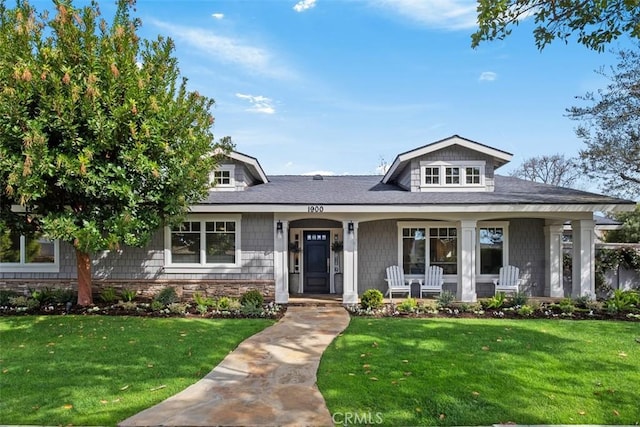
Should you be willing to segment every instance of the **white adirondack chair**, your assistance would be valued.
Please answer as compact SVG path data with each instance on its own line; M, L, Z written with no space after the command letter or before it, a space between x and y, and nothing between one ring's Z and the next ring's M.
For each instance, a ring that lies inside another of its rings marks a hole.
M392 265L386 269L386 279L388 286L387 294L388 294L391 301L393 301L393 293L408 293L409 297L411 297L411 284L405 280L403 271L400 266L396 265Z
M430 266L427 270L425 275L425 279L424 283L420 282L420 297L423 298L423 293L434 293L439 295L442 292L444 280L443 275L443 268L438 266Z
M519 276L519 268L515 266L507 265L500 268L499 274L499 278L493 280L495 287L495 295L499 292L510 293L515 293L519 291L519 287L521 280Z

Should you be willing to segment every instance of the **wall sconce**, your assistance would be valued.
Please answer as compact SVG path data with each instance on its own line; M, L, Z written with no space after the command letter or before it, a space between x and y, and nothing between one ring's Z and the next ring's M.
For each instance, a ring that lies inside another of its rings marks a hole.
M278 235L282 235L283 233L283 223L279 220L276 225L276 230Z
M353 222L349 222L348 224L348 228L347 229L349 234L353 234L354 232L354 226Z

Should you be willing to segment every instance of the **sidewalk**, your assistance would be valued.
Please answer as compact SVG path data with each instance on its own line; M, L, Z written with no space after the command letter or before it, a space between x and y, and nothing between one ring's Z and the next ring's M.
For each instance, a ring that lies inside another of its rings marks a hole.
M322 352L349 323L349 315L342 306L289 306L285 315L278 323L245 340L203 379L176 395L119 423L121 427L136 426L236 426L287 425L322 426L333 425L332 418L316 385L316 374Z

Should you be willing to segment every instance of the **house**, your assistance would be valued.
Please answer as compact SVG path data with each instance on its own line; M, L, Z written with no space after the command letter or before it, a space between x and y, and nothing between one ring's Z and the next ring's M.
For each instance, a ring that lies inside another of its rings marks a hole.
M214 185L205 200L191 207L191 212L180 226L158 230L147 247L100 253L93 258L94 283L98 286L132 286L145 290L171 285L186 293L200 290L220 294L235 294L254 287L279 303L287 303L291 294L338 293L345 304L357 303L359 294L370 288L385 289L384 274L388 265L400 265L408 278L420 278L431 264L444 268L445 289L455 292L458 300L471 302L494 293L493 281L502 265L519 266L523 290L531 295L553 297L594 295L594 213L634 209L635 202L498 175L496 171L511 160L512 154L456 135L397 155L385 176L267 176L257 159L234 151L210 176ZM65 243L40 241L42 257L27 260L30 242L19 236L14 239L14 258L0 262L0 287L72 285L76 279L75 258L72 248ZM569 220L573 235L573 277L570 292L564 290L562 252L564 224Z

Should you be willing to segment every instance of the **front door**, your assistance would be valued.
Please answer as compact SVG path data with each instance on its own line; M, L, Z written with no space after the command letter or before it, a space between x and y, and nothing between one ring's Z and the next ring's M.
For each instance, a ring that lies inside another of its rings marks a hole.
M304 280L303 284L304 293L312 293L316 294L329 293L330 289L329 268L330 242L329 235L329 231L305 231L303 234L304 243L303 252L304 256L303 261Z

